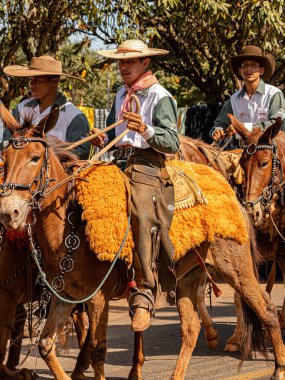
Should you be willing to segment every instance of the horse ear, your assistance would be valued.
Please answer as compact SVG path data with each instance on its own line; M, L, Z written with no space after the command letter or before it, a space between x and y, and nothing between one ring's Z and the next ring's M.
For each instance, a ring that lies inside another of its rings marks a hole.
M13 135L17 130L21 129L21 126L19 122L15 119L11 113L4 105L2 101L0 101L0 115L3 120L5 127L7 127Z
M238 120L231 114L227 114L227 116L230 120L233 127L237 133L241 136L243 140L246 140L248 137L250 132L244 127L243 123L242 123Z
M267 128L261 136L260 135L259 141L271 142L278 134L282 125L282 121L281 117L278 117L274 123L268 127Z
M53 129L57 122L59 115L59 107L57 106L55 106L49 114L42 119L34 129L34 132L38 133L42 136L45 137L46 134L52 129Z

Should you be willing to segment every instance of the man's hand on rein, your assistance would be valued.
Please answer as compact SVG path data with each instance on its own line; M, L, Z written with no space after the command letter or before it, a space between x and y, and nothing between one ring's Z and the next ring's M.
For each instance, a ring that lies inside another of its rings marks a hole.
M142 121L142 119L141 115L138 114L133 112L123 112L124 118L124 119L128 120L127 128L134 131L140 133L138 134L142 134L147 128L146 124Z
M91 144L94 146L104 147L104 138L107 136L106 133L103 133L101 134L92 140L91 139ZM90 135L99 133L100 131L100 129L98 128L93 128L89 133Z
M212 135L213 140L217 142L217 141L222 140L226 137L226 132L222 129L217 129Z

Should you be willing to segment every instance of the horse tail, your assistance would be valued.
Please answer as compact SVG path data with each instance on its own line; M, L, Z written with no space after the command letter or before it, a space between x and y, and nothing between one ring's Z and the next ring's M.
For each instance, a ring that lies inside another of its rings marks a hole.
M244 329L242 343L242 354L241 361L239 367L241 367L244 361L248 356L252 350L258 352L268 360L268 353L265 345L266 331L256 313L247 305L243 299L241 301L243 313L244 323ZM244 213L247 225L250 241L250 248L253 265L256 278L259 279L258 270L259 266L263 261L262 257L259 252L256 241L256 234L251 221L248 214Z
M244 329L242 343L241 347L242 353L241 360L239 365L239 369L241 367L244 361L249 355L252 350L261 354L267 360L269 359L268 354L265 343L266 337L266 330L263 326L262 323L255 312L241 299L243 313L244 323Z
M243 213L245 217L248 233L250 241L250 249L254 270L254 272L257 279L259 279L259 275L258 270L260 265L264 262L264 258L261 255L258 248L257 243L256 235L256 231L253 226L252 222L249 215L245 212L242 206L240 206Z

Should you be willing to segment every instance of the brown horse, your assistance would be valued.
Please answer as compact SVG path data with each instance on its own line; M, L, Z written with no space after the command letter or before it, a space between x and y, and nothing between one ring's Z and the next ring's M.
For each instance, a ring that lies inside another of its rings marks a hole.
M0 259L0 301L1 305L0 314L0 378L4 380L9 379L21 379L25 380L34 378L25 368L15 372L19 362L23 332L27 314L24 304L39 299L40 286L36 287L35 284L38 273L33 267L32 262L26 241L22 238L15 237L13 240L6 238L4 232L0 246L1 250ZM81 327L85 317L76 313L72 314L80 347L82 347L86 336L86 329ZM6 365L4 365L7 343L10 337L11 344Z
M2 190L7 196L2 198L0 220L7 229L24 229L31 219L31 205L41 207L37 211L37 219L33 229L42 253L42 265L50 283L54 279L58 287L63 283L58 281L59 263L69 253L64 243L67 236L72 234L73 229L68 220L71 212L76 212L71 197L72 190L65 182L47 197L45 197L46 187L51 188L69 176L60 160L60 153L51 147L44 135L54 126L59 110L55 110L36 127L23 128L2 108L1 116L13 135L9 145L2 153L5 166L5 180ZM214 243L205 242L196 248L204 260L211 251L214 265L224 278L241 296L244 302L244 310L248 312L246 320L248 343L245 347L245 354L248 353L250 336L253 340L254 347L265 353L263 330L260 323L265 326L271 339L275 355L274 379L285 379L285 351L282 339L275 306L266 293L262 291L256 279L251 254L251 245L249 240L241 245L232 240L217 237ZM127 281L125 264L118 262L99 292L88 301L90 324L90 356L96 379L105 380L104 367L106 352L106 333L109 299L123 293ZM177 305L181 321L182 344L178 360L172 376L175 380L184 378L187 367L196 343L200 328L197 310L197 287L206 274L197 268L179 279L177 286ZM64 276L64 290L61 294L73 300L85 297L99 285L110 267L110 263L100 262L90 250L85 234L84 224L79 224L76 231L81 243L73 256L74 266L73 270L67 271ZM58 327L65 321L73 306L53 296L47 321L40 341L40 352L56 379L65 380L70 379L65 373L57 360L54 349L54 340ZM140 366L144 360L142 355L134 365L129 379L141 379ZM182 270L193 253L190 251L185 257L178 261L177 271ZM246 224L250 235L250 224L246 218Z
M245 129L242 123L229 114L233 126L243 139L246 146L241 157L240 164L244 172L245 182L243 203L249 214L252 216L253 222L258 234L257 239L262 257L266 260L274 262L272 273L274 274L276 261L282 272L284 285L285 283L285 263L284 258L278 252L280 241L284 239L280 236L284 235L285 210L284 205L284 191L282 183L285 179L285 159L284 155L285 137L285 133L280 131L281 123L280 118L263 133L260 128L256 128L251 132ZM285 299L280 316L279 316L281 327L285 329ZM267 289L269 293L272 289L274 278L273 274L269 279L269 283Z
M168 159L182 159L187 161L210 166L219 172L232 184L236 184L236 181L240 174L237 170L236 164L239 160L241 153L238 151L229 152L229 151L222 152L220 148L208 144L199 139L193 139L187 136L179 135L180 145L180 152L175 155L167 155ZM202 322L205 329L205 335L207 343L210 348L215 348L218 343L218 331L213 328L213 323L206 306L205 301L205 291L206 285L204 282L204 287L200 287L198 290L198 306ZM243 331L243 317L241 301L239 295L235 291L234 302L236 307L237 319L237 324L234 333L227 341L225 351L235 352L240 350Z

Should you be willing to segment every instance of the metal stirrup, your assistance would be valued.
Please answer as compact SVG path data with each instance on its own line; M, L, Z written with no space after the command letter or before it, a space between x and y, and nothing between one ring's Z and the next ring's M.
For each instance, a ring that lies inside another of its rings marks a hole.
M139 290L139 289L134 287L134 292L131 292L131 294L129 298L128 299L129 308L130 314L133 316L135 314L135 310L133 310L137 307L131 306L131 301L136 295L140 295L144 297L149 301L151 305L150 314L152 317L155 313L155 308L154 301L151 295L149 294L145 291Z

